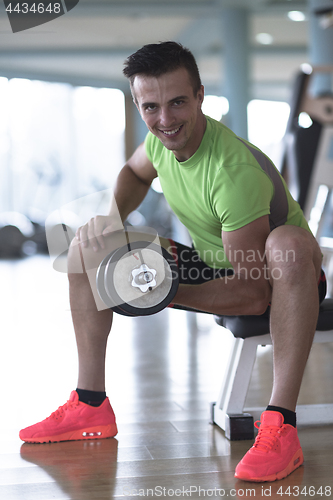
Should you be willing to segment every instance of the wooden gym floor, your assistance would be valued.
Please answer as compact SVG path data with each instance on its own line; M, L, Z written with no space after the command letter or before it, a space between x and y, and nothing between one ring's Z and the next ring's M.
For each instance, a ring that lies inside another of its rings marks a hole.
M44 418L65 402L76 383L77 358L69 308L66 276L53 271L48 257L32 257L18 261L0 261L1 291L1 340L0 377L1 381L0 500L98 500L147 496L151 498L176 497L184 498L259 497L283 498L288 497L331 498L333 486L333 426L300 429L299 434L305 457L305 465L283 481L258 485L235 480L233 474L236 464L251 445L251 441L229 442L219 428L209 424L209 403L217 397L229 351L230 339L228 332L215 324L211 316L200 315L195 326L192 316L180 311L166 310L152 317L131 319L117 316L109 343L107 358L107 391L117 416L119 432L115 439L86 442L81 441L40 445L22 444L18 437L19 429ZM333 403L333 344L317 344L313 348L306 372L300 398L301 403ZM263 405L267 404L271 382L271 349L267 347L259 350L248 399L248 405Z

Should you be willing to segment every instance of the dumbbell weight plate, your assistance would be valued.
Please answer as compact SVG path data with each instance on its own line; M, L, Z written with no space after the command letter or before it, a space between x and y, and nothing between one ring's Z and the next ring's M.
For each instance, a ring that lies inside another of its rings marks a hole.
M165 308L172 300L178 288L178 268L172 256L163 248L150 242L134 242L129 246L125 246L113 252L102 261L97 272L97 287L102 300L110 307L121 314L137 316L153 314ZM146 292L142 292L140 288L133 286L133 276L132 271L139 269L143 262L148 268L156 271L155 281L156 285Z
M96 277L97 289L100 297L106 306L112 309L116 313L128 316L133 316L130 314L128 314L123 311L112 302L106 291L105 286L105 267L109 260L112 254L108 254L103 260L100 264L97 273Z

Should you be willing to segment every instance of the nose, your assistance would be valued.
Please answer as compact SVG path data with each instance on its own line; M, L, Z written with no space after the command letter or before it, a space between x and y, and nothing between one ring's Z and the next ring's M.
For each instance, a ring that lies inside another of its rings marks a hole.
M173 114L169 107L162 107L160 110L159 121L161 127L167 128L171 126L174 122L175 119Z

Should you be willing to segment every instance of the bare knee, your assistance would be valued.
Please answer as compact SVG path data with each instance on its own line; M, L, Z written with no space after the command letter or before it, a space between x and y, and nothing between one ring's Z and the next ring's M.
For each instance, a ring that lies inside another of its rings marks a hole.
M266 253L267 261L271 274L279 272L281 278L283 274L286 278L297 279L300 273L314 272L317 280L319 278L322 258L319 246L313 235L304 229L294 226L282 226L272 231L266 241ZM274 280L277 276L272 276Z

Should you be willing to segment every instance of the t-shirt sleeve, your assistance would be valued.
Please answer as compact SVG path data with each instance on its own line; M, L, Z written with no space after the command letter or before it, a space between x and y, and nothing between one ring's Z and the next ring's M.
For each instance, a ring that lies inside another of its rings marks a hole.
M270 205L274 192L273 185L267 174L260 169L251 165L234 166L224 167L223 176L219 170L216 176L213 184L212 193L212 205L216 216L221 222L223 231L232 231L238 229L262 216L270 214Z
M152 144L153 139L154 135L149 132L148 132L144 141L145 151L150 162L151 161L153 163Z

